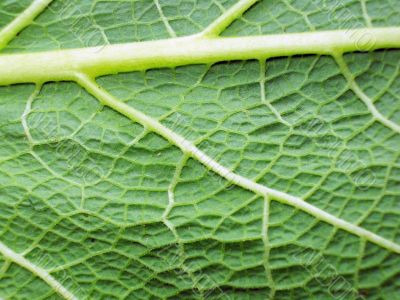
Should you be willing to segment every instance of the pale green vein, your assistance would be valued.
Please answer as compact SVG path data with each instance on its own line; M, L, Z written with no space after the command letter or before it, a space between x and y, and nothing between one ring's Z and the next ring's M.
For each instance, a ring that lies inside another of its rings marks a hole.
M342 73L348 82L350 88L359 98L359 99L363 101L374 118L387 127L396 132L400 134L400 126L394 122L390 120L381 114L375 106L371 98L363 92L363 91L356 82L354 77L347 65L342 55L334 55L335 59Z
M29 152L36 160L36 161L40 163L44 169L45 169L51 174L55 177L67 182L74 186L76 186L80 188L82 185L79 183L72 180L68 178L64 177L56 172L37 154L36 153L32 148L31 146L31 151Z
M361 5L363 14L363 17L366 23L367 27L372 28L372 22L367 10L366 1L367 0L359 0L361 1Z
M197 287L198 281L194 275L190 267L185 265L185 258L186 256L184 250L184 245L181 240L176 229L174 224L168 219L169 214L173 208L175 204L175 198L174 191L181 175L183 169L189 157L190 156L184 154L175 169L174 175L168 188L168 203L162 215L162 219L163 223L167 226L172 233L175 238L178 245L179 256L180 264L180 268L188 275L191 280L193 284L193 288L197 289L200 295L200 299L205 299L202 289Z
M3 28L0 32L0 49L4 48L19 32L27 26L30 25L35 18L53 1L51 0L34 0L29 7L16 17L13 21Z
M233 21L239 17L253 5L260 0L239 0L238 2L227 10L218 18L207 27L200 33L200 36L212 37L216 37L228 27Z
M167 19L162 10L162 8L159 2L159 0L154 0L154 2L156 6L162 21L163 21L165 27L171 37L175 37L177 36L175 32L169 23L168 19Z
M199 149L189 141L182 137L152 118L140 111L119 100L97 85L95 81L86 75L82 74L75 74L75 80L91 94L104 104L124 115L132 120L141 124L150 130L162 136L182 150L186 154L196 159L209 169L218 174L227 180L239 186L263 196L269 196L270 198L295 207L310 214L320 220L358 236L389 250L400 254L400 245L399 245L372 232L330 214L299 198L277 190L269 188L233 172L220 164Z
M292 126L287 121L283 119L279 112L275 109L269 101L267 101L265 94L266 74L266 60L262 60L258 63L260 63L260 88L261 100L272 112L280 122L284 124L290 128Z
M265 197L262 236L265 246L265 265L268 261L269 252L268 239L268 219L270 198L291 205L304 211L323 221L356 235L396 253L400 253L400 245L388 240L365 229L334 216L296 197L267 187L235 173L221 165L184 138L145 114L118 100L98 86L92 77L119 72L201 63L213 63L219 61L235 59L263 59L265 69L265 58L301 54L326 54L335 56L351 88L368 107L375 119L400 133L400 127L380 114L376 109L372 101L358 86L343 59L335 54L360 50L365 51L386 48L400 48L400 28L348 30L298 34L284 34L267 36L232 38L218 38L217 36L258 0L240 0L198 35L182 38L178 38L163 13L159 1L154 1L167 30L174 39L148 42L106 46L100 50L96 48L54 51L31 54L0 55L0 85L23 82L31 82L40 83L51 80L75 80L100 101L129 118L140 123L147 128L159 134L177 146L185 153L177 168L168 191L169 201L162 219L168 223L167 217L174 204L173 190L178 181L183 166L188 156L195 158L208 168L231 182ZM67 299L77 298L45 270L33 264L22 255L15 252L0 242L0 251L7 259L20 265L42 279L58 293ZM5 47L16 35L39 15L52 0L35 0L26 10L0 32L0 49ZM352 37L362 33L372 35L375 40L373 48L361 48ZM38 86L28 101L23 117L23 126L27 127L26 120L32 101L41 90ZM371 21L366 10L365 0L361 0L364 17L371 28ZM33 153L36 159L55 176L60 176L47 167L37 155ZM279 118L279 113L269 106L273 113ZM266 99L262 83L262 99ZM262 80L265 82L265 71Z
M177 184L178 184L181 173L184 166L187 161L188 157L187 155L184 155L176 167L176 169L174 175L170 184L168 188L168 204L162 215L162 217L163 221L168 228L172 231L175 236L178 236L177 231L176 233L175 226L168 220L168 216L175 204L175 198L174 191Z
M360 276L360 272L362 272L362 261L365 255L366 241L363 239L361 239L360 244L360 249L359 254L356 261L356 265L355 269L356 271L354 275L354 279L355 287L356 289L360 288L360 282L359 278Z
M37 83L50 81L73 80L74 74L78 72L87 74L92 77L139 70L147 70L153 68L174 67L182 65L199 64L210 64L221 61L259 59L306 54L334 55L340 53L359 51L369 51L386 48L400 48L400 27L387 28L323 31L318 32L296 33L244 37L222 38L207 38L199 36L191 36L152 41L107 45L101 48L95 47L32 53L0 55L0 85L6 85L16 83L33 82ZM373 45L364 43L360 45L355 37L366 35L375 41Z
M27 102L23 113L21 117L22 125L26 136L31 145L35 144L34 143L34 141L31 135L27 121L28 116L31 111L31 108L33 100L37 97L41 90L41 86L42 87L39 83L39 85L36 85L35 89L29 98Z
M11 249L1 242L0 243L0 253L5 257L15 263L28 270L47 283L51 287L60 295L66 299L71 300L77 300L77 298L69 291L56 279L45 270L37 266L28 260L23 256L17 253Z
M289 9L298 14L301 15L306 23L310 30L315 31L316 29L314 25L311 22L307 14L300 10L296 8L290 3L286 0L283 0L283 1ZM275 17L274 19L276 20Z
M269 197L266 196L264 200L263 210L262 227L262 238L264 245L264 252L263 263L266 274L266 276L267 280L271 287L270 299L274 299L275 289L275 284L273 279L271 270L269 262L270 252L271 247L269 242L268 235L269 218L270 212L270 201Z

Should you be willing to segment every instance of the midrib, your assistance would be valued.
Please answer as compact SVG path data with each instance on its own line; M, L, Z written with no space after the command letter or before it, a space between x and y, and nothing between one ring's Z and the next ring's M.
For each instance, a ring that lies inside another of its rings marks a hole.
M201 35L196 35L155 41L137 42L76 49L51 51L32 53L6 54L0 55L0 85L29 82L39 82L69 80L73 80L75 73L84 73L92 77L117 73L194 64L212 63L231 60L267 59L273 57L306 54L332 55L337 56L347 52L362 51L369 51L388 48L400 48L400 27L386 28L324 31L299 33L241 37L219 37L211 38Z

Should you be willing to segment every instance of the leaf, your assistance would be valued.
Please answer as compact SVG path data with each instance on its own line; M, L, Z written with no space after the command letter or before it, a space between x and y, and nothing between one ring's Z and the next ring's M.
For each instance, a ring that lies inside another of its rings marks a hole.
M0 173L0 299L399 299L400 253L399 158L400 132L399 75L400 47L399 6L397 1L359 0L324 1L256 0L183 1L161 0L112 1L9 0L0 2Z

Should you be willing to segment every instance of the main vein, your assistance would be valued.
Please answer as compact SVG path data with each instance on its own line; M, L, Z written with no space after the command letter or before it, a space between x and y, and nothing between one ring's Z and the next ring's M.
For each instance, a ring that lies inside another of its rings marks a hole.
M11 249L1 242L0 243L0 253L6 258L28 270L43 280L59 294L68 300L77 300L77 298L69 291L56 279L52 276L45 270L37 266L28 260L23 256L17 253Z
M15 83L72 80L76 72L85 73L92 77L130 71L204 63L210 64L220 61L234 60L265 59L272 57L306 54L337 55L347 52L362 51L368 51L387 48L400 48L400 27L387 28L344 30L338 30L322 32L312 32L225 38L224 37L212 38L197 35L154 41L139 42L75 49L30 53L0 55L0 85L6 85ZM368 36L373 43L358 43L357 39L363 36Z
M374 233L328 213L314 206L299 198L283 192L273 189L267 187L235 173L223 166L203 152L188 140L166 127L156 120L123 102L120 101L103 89L91 78L84 74L75 74L75 80L91 94L104 104L124 115L132 120L141 124L148 129L159 134L178 147L186 154L196 159L209 169L231 182L255 193L298 208L306 212L320 220L363 238L380 246L394 252L400 254L400 245L397 244Z

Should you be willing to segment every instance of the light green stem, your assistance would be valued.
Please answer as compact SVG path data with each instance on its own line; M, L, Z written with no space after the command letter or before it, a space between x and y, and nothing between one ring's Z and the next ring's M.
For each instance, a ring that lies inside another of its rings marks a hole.
M47 81L73 80L74 74L78 72L87 74L91 77L130 71L192 64L209 63L231 60L265 59L270 57L287 56L302 54L316 54L337 55L345 52L364 51L386 48L400 48L400 28L391 28L346 30L289 34L226 38L207 38L199 36L192 36L165 40L108 45L103 47L96 47L35 53L0 55L0 85L28 82L35 82L39 83ZM364 37L368 37L368 43Z

